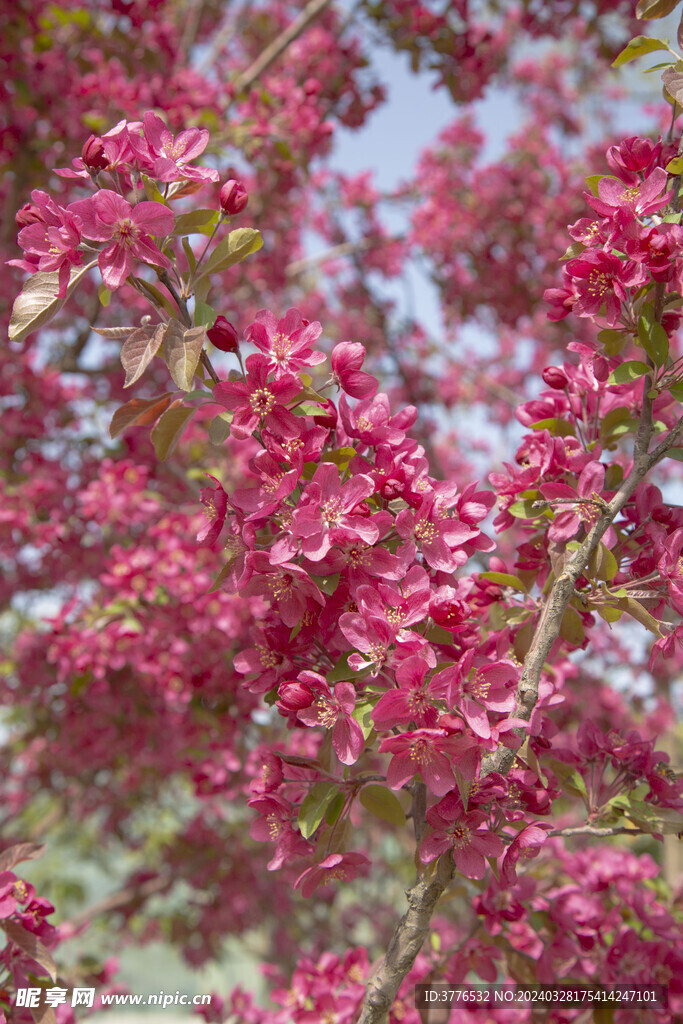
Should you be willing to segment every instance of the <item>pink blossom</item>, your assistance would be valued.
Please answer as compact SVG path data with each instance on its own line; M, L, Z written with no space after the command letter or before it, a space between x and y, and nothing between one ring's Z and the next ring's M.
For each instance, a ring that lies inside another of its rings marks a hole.
M258 310L255 320L245 331L245 337L267 356L269 369L274 370L276 380L306 366L317 365L325 360L325 354L312 348L322 332L321 323L305 321L297 308L289 308L282 319L278 320L274 314L267 309Z
M192 128L181 131L175 138L159 116L148 110L143 117L144 140L139 134L130 131L130 144L138 159L157 180L164 182L187 180L202 183L219 181L219 173L215 170L194 165L190 162L200 155L206 148L209 138L209 132L204 129Z
M337 682L333 692L322 675L318 673L306 670L299 674L298 680L312 690L313 702L296 712L299 720L310 726L321 725L328 729L333 728L332 739L333 747L340 761L346 765L354 764L361 755L365 743L363 732L359 724L353 716L356 700L356 692L352 682Z
M424 659L413 654L399 665L395 674L398 688L389 690L381 696L372 713L372 718L376 728L387 729L414 721L418 728L435 728L438 718L438 712L435 702L435 694L431 692L430 682L425 680L429 667Z
M457 870L466 877L474 879L483 879L486 869L485 857L499 857L505 849L500 838L488 830L481 827L488 817L485 813L477 811L465 812L459 795L450 793L427 812L427 819L433 830L423 839L420 849L420 858L423 863L429 863L450 849Z
M232 435L241 441L252 435L259 425L264 425L280 437L293 438L299 435L300 425L296 418L286 406L301 390L300 381L292 374L284 374L274 381L268 380L272 362L264 355L257 353L249 356L246 361L247 376L245 380L226 381L216 384L213 393L216 400L235 413L230 427Z
M335 379L344 392L352 397L360 399L370 398L377 390L378 383L375 377L360 369L363 363L366 353L365 347L359 343L343 342L338 344L333 348L331 356L331 365Z
M341 880L345 881L355 878L359 872L365 873L370 865L370 861L363 854L355 853L333 853L306 870L299 876L294 884L295 888L301 888L302 895L306 898L310 897L319 886L328 884L333 881Z
M449 755L460 756L470 745L468 738L449 735L444 729L422 728L383 739L378 749L380 753L389 753L393 755L387 771L387 783L391 789L399 789L419 773L430 791L440 797L455 787L455 779Z
M550 826L533 823L524 827L515 837L505 853L500 874L502 885L511 886L517 883L516 863L520 859L530 859L537 856L540 852L541 846L545 843Z
M304 555L312 561L320 561L335 544L359 541L366 544L373 544L378 539L379 529L360 505L374 493L375 485L372 477L361 474L353 476L342 484L338 467L330 463L324 463L318 466L310 483L304 490L292 519L291 530L293 538L301 537L301 548Z
M133 206L112 190L102 189L88 199L76 201L69 206L69 211L81 218L83 235L90 240L111 242L99 254L98 261L104 283L110 290L118 290L132 270L135 258L153 266L167 268L171 266L170 260L158 249L150 236L164 237L172 231L175 219L173 213L160 203L145 201Z
M82 254L80 250L82 222L72 209L59 206L44 192L33 190L32 221L19 231L18 242L24 251L24 260L8 260L9 265L17 266L32 274L36 272L58 272L58 295L61 299L65 297L70 278L71 267L82 264Z

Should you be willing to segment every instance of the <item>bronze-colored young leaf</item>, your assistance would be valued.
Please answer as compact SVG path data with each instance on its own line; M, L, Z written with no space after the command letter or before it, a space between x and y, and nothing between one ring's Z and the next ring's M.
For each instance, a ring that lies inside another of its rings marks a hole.
M157 353L163 341L166 325L159 323L138 328L133 331L123 344L120 355L121 362L126 374L124 388L129 387L140 378L151 361Z
M29 278L14 302L8 332L10 341L19 342L49 322L59 311L88 271L98 262L94 260L84 266L72 269L70 280L63 298L57 297L59 272L44 273L39 272Z
M0 872L12 870L16 864L26 861L35 859L41 856L46 848L46 844L40 844L27 842L13 845L0 854Z
M206 331L204 327L195 327L187 329L178 320L171 320L165 328L163 355L175 384L184 391L191 391L193 378L200 360L201 354L206 337Z
M183 405L180 399L165 411L152 430L151 437L157 457L162 461L168 458L175 449L188 423L196 410Z
M137 398L130 401L116 410L111 420L109 430L111 439L117 436L130 425L150 425L156 421L168 407L173 397L172 393L168 392L163 395L146 400Z
M678 61L675 65L664 70L662 74L662 81L666 90L673 100L680 105L683 104L683 61Z
M17 922L10 919L6 919L1 922L1 926L9 939L43 968L54 982L56 981L57 971L56 964L49 951L33 932L29 931Z
M665 17L673 11L681 2L681 0L638 0L636 8L636 17L640 20L650 20L659 19Z

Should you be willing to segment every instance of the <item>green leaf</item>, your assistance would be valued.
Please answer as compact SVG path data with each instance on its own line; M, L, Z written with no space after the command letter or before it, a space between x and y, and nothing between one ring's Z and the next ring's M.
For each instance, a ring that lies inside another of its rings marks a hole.
M217 315L216 311L209 305L202 301L195 301L194 319L196 324L204 326L208 329L214 325Z
M88 271L98 263L94 260L84 266L72 269L64 298L56 297L59 286L59 272L44 273L39 272L31 276L26 282L14 302L8 332L10 341L19 342L49 322L59 311Z
M192 382L198 366L206 336L206 329L202 326L185 329L179 321L171 320L166 327L164 339L164 357L174 382L179 388L185 391L191 391L193 386Z
M560 636L566 641L576 647L580 647L584 641L585 637L582 618L578 612L570 604L565 611L560 628Z
M612 63L612 67L618 67L648 53L661 50L669 50L668 43L660 39L639 35L632 39L616 58Z
M650 332L650 339L651 351L646 350L657 366L662 366L666 363L669 352L669 339L666 331L660 323L656 322L652 325Z
M606 622L610 623L618 621L624 613L623 610L621 610L612 606L600 605L594 605L593 608L600 616Z
M105 308L107 308L110 302L112 293L109 291L103 283L101 283L98 288L98 295L101 305Z
M683 171L683 157L674 157L666 166L667 172L672 175L680 175ZM668 220L665 216L664 221Z
M677 7L681 0L638 0L636 8L636 17L640 20L652 20L665 17Z
M222 445L230 434L231 424L233 416L233 412L227 412L223 413L219 413L211 422L208 429L208 436L211 443L216 446Z
M323 414L326 411L320 406L311 402L302 402L291 410L295 415L302 416L314 416Z
M676 383L669 385L667 389L673 397L680 401L683 401L683 382L677 381Z
M633 597L628 596L619 600L618 607L622 609L638 621L657 637L661 637L660 623L652 616L642 604Z
M677 461L683 462L683 448L671 448L666 454L666 458L672 458Z
M578 257L586 249L586 245L580 242L573 242L566 250L560 258L560 261L566 261Z
M199 209L177 216L174 224L173 235L187 235L201 232L202 228L208 227L212 228L218 223L219 213L217 210L205 209Z
M135 329L128 337L121 348L120 359L126 374L124 388L129 387L141 377L144 371L156 354L162 343L166 329L166 324L161 323L154 325L149 325Z
M325 813L325 820L328 825L333 826L337 821L346 801L344 795L340 790L330 803Z
M507 511L516 518L529 519L537 519L541 517L550 518L554 518L551 509L534 508L535 500L530 499L526 499L515 502L509 507Z
M157 458L163 461L167 459L175 449L188 423L196 410L183 405L181 400L176 401L163 414L152 430L151 437Z
M484 579L499 585L504 586L511 587L516 590L525 592L526 588L520 579L515 575L500 572L490 571L480 573L480 578Z
M608 384L614 384L619 385L631 383L647 374L651 373L651 368L641 361L631 360L623 363L612 372L608 379Z
M241 228L233 231L217 245L205 266L202 276L223 272L262 247L263 242L260 234L257 230L249 228Z
M329 462L335 464L342 472L346 470L351 460L355 457L356 453L355 449L351 447L344 447L321 454L320 462Z
M598 196L598 186L600 181L604 178L614 178L617 180L614 175L595 174L589 176L585 179L588 186L593 195Z
M386 787L376 784L372 784L362 788L360 796L360 802L370 813L384 821L399 827L405 825L406 821L405 813L395 794Z
M315 576L311 577L319 589L330 597L336 591L340 576L340 573L335 574L323 577Z
M356 705L353 712L353 716L362 729L364 737L366 741L372 732L374 727L371 716L374 709L374 704L368 701L359 701Z
M303 837L308 840L315 832L321 823L330 804L339 790L335 783L328 781L321 781L314 785L301 804L298 817L298 827Z
M600 542L600 544L592 554L588 566L591 575L602 581L606 582L614 578L618 572L618 564L616 558L604 543Z
M532 429L538 431L547 429L552 434L556 436L575 436L575 429L574 425L565 420L555 417L551 417L542 420L535 423L531 424Z
M173 397L170 392L163 395L146 400L137 398L130 401L115 411L110 423L109 432L112 439L118 436L123 430L132 425L149 425L153 423L166 411Z

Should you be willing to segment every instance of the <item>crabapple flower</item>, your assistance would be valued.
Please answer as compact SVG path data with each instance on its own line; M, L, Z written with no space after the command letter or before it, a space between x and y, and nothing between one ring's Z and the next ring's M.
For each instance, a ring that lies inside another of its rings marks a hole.
M428 789L437 796L442 796L455 787L455 779L449 755L462 756L472 744L470 737L450 735L443 729L422 728L384 739L379 746L379 752L393 754L387 773L387 783L391 789L398 790L419 772Z
M99 254L98 261L104 284L109 290L116 290L122 285L132 270L135 259L157 267L167 268L171 266L170 260L159 250L150 236L164 237L172 231L175 220L173 213L159 202L145 201L133 206L115 192L104 188L89 198L72 203L68 208L70 212L81 218L83 236L94 241L106 241L110 243Z
M246 361L247 380L226 381L218 383L214 389L213 394L217 401L234 412L231 428L232 435L242 441L251 435L262 423L276 435L292 438L299 436L300 425L296 418L286 406L301 390L301 381L291 373L282 375L275 381L268 381L271 363L265 355L258 353L249 356Z
M385 692L380 698L371 715L376 728L387 729L414 721L418 727L435 728L438 718L438 713L435 703L435 697L429 681L424 681L429 668L427 663L421 656L411 655L396 668L395 677L399 687Z
M668 177L667 172L658 166L643 182L631 187L610 177L602 177L598 184L598 198L587 192L584 196L591 207L602 216L619 219L624 222L637 217L642 217L655 212L667 205L673 194L672 190L662 195L667 183Z
M509 887L517 883L516 865L519 859L532 859L540 853L541 846L545 843L550 826L533 823L526 826L519 832L508 848L503 861L500 874L501 883Z
M354 398L363 399L372 397L377 390L378 382L376 378L360 369L363 363L366 353L365 347L361 343L342 342L334 346L331 355L331 364L334 378L344 392Z
M497 835L481 827L488 815L479 811L465 812L459 796L450 792L437 804L428 811L426 817L433 830L424 839L420 848L420 858L423 863L429 863L450 849L457 870L466 877L474 879L483 879L486 867L485 857L499 857L504 851L503 843Z
M311 323L303 319L299 310L295 308L289 308L284 317L278 320L273 313L266 309L258 310L255 320L246 330L245 337L267 356L269 369L275 371L276 380L306 366L317 365L325 360L326 356L312 347L323 331L319 322L315 321Z
M332 853L318 863L307 869L299 876L294 884L295 888L301 888L302 895L306 898L310 897L318 886L325 885L336 880L349 880L355 878L361 870L364 874L370 866L370 861L363 854L353 853Z
M217 484L215 488L208 487L200 489L200 500L204 506L207 518L207 522L200 530L197 536L197 541L200 545L211 546L219 535L225 522L228 508L228 497L219 480L210 474L206 475Z
M352 683L343 681L336 684L333 692L322 675L312 671L302 671L298 677L299 681L311 688L313 700L308 706L296 710L299 720L310 726L321 725L328 729L333 728L332 745L340 761L346 765L354 764L361 755L365 743L363 732L359 724L353 716L356 700L356 692Z
M251 823L250 836L257 841L270 841L276 844L275 852L267 867L268 871L278 870L290 857L305 855L310 852L311 846L292 825L293 807L276 793L253 797L247 803L261 816Z
M206 331L210 342L221 351L229 353L234 353L238 351L239 347L239 339L237 331L233 324L220 314L216 319L213 326Z
M181 131L175 138L160 117L151 111L147 111L143 118L144 138L137 134L130 132L130 143L139 161L146 166L156 179L163 182L171 182L186 180L202 183L219 181L219 175L216 170L192 165L191 161L202 154L209 140L209 132L205 129L192 128Z
M368 515L363 515L359 505L374 493L375 485L371 476L359 474L342 483L338 467L329 463L319 465L310 483L305 489L292 518L291 531L294 538L300 537L303 554L312 561L318 561L325 557L332 547L340 543L359 541L366 544L375 544L379 535L379 528Z
M24 216L25 226L19 231L18 242L24 251L24 259L8 261L9 265L17 266L32 274L38 272L58 272L58 297L65 298L70 277L71 266L81 265L82 255L80 250L82 222L72 209L58 206L47 193L35 189L32 194L33 203Z

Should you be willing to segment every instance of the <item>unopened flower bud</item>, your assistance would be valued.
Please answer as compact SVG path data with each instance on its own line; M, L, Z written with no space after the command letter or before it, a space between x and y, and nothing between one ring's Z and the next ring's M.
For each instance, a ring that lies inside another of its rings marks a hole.
M248 194L246 189L242 183L234 179L229 179L222 187L220 191L220 205L222 210L229 215L239 214L246 206L248 202Z
M602 355L597 355L593 361L593 372L596 380L603 383L609 379L610 371L608 360Z
M565 373L559 367L549 366L542 371L542 378L548 386L557 390L563 390L567 385L568 379Z
M212 328L208 329L207 335L211 343L219 350L230 353L234 353L238 351L239 347L239 338L236 328L222 315L218 316Z
M98 171L106 169L109 165L109 161L105 153L104 145L102 139L92 134L84 144L82 151L82 156L83 162L88 169L92 171Z

